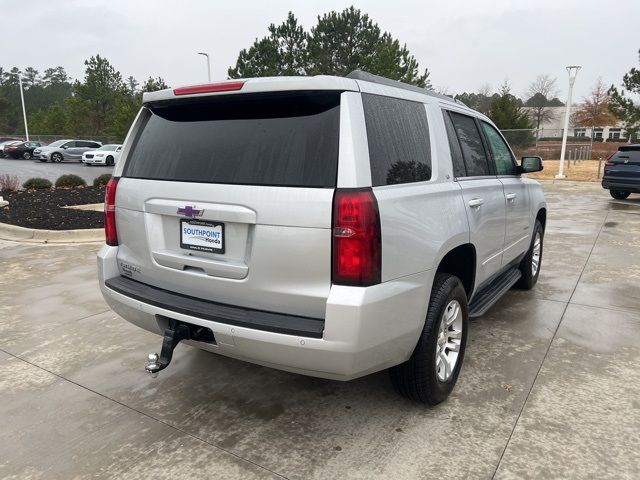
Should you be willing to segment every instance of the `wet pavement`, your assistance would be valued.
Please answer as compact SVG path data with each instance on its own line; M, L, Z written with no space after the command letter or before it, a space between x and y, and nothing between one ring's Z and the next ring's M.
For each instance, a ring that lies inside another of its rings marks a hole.
M472 322L464 367L451 398L436 408L426 408L401 399L392 389L385 372L343 383L300 376L224 358L180 344L171 366L154 380L142 371L147 352L159 350L160 338L130 325L109 311L98 290L95 267L96 245L32 245L4 242L0 246L0 478L329 478L640 478L640 196L616 202L596 184L545 183L549 212L541 278L533 292L511 291L485 316Z

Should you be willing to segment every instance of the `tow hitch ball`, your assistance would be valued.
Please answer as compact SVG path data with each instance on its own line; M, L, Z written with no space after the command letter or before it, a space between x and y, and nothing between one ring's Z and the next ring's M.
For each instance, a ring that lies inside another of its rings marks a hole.
M169 321L169 327L165 329L160 356L156 353L149 353L148 360L145 369L153 378L157 377L159 371L163 370L170 364L174 350L180 341L185 340L193 340L211 343L215 342L211 329L183 323L173 320Z

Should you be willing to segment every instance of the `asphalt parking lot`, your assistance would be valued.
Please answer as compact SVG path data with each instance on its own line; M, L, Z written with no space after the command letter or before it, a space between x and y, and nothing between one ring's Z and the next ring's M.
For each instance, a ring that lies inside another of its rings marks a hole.
M622 202L614 201L596 184L544 184L550 209L540 282L532 292L511 291L487 315L472 322L465 362L458 384L449 400L434 409L415 405L395 395L384 372L346 383L310 378L244 363L179 345L172 365L154 380L142 371L147 353L159 350L161 338L137 329L110 312L98 291L95 261L96 245L41 245L0 242L0 478L329 478L625 478L640 479L640 196Z
M31 177L40 177L45 178L53 182L63 174L75 174L80 176L90 185L97 176L106 173L111 173L114 167L102 166L86 166L79 162L45 163L38 161L31 160L0 158L0 174L17 175L21 184Z

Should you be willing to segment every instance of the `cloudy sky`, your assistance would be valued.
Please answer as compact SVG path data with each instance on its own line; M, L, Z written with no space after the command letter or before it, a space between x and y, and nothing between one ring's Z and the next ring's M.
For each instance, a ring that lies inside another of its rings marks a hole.
M576 83L577 100L586 95L600 76L606 84L619 83L623 74L638 63L640 43L640 0L538 0L534 1L506 0L431 1L419 0L320 1L250 0L225 1L205 0L0 0L0 17L5 25L16 25L14 29L4 30L0 44L0 65L5 68L33 66L41 71L50 66L62 65L73 78L82 77L84 59L96 53L106 56L125 77L132 75L141 80L151 76L162 76L172 86L206 82L205 58L197 55L197 51L211 52L213 78L225 79L228 66L235 64L239 50L251 45L255 38L264 36L269 23L281 23L291 9L306 29L314 25L318 15L331 10L341 10L352 4L366 12L382 27L407 45L422 67L430 68L432 84L451 93L476 90L486 83L495 88L507 78L516 94L522 95L533 78L544 72L557 77L562 99L566 96L566 64L578 64L583 66Z

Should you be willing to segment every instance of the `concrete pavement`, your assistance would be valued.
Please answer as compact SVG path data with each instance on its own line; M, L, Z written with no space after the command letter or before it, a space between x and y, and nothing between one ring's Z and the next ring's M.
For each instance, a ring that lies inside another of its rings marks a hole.
M465 365L450 400L432 409L410 403L395 394L384 371L346 384L306 377L235 361L180 344L170 367L153 380L142 371L147 352L159 350L160 338L131 326L110 311L98 292L95 268L96 245L34 245L0 242L0 423L0 478L360 478L640 478L640 196L624 202L613 201L597 184L546 183L549 212L542 270L538 286L531 292L511 291L487 315L471 323Z
M111 174L114 167L102 166L86 166L79 162L45 163L39 161L19 159L0 158L0 174L16 175L19 179L20 185L30 178L37 177L45 178L49 180L53 183L63 174L75 174L80 176L86 181L88 185L92 185L93 180L100 175L107 173Z

